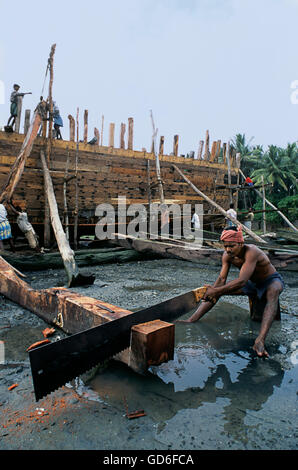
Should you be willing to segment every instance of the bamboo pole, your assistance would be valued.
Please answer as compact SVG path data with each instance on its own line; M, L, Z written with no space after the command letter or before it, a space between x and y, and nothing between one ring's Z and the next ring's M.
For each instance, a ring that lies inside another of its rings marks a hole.
M265 197L265 202L272 208L278 212L278 213L292 229L296 232L298 232L298 231L297 227L294 226L280 210L275 206L267 199ZM253 186L254 191L258 194L258 196L262 198L262 194L255 188ZM246 179L246 177L243 173L242 170L239 169L239 171L243 178Z
M173 164L173 167L187 183L191 186L194 191L202 197L211 205L217 208L225 217L229 219L233 222L238 226L239 226L254 239L259 242L266 244L266 241L265 241L249 229L241 224L237 219L234 219L230 216L227 213L220 205L216 203L196 187L181 171L177 166Z

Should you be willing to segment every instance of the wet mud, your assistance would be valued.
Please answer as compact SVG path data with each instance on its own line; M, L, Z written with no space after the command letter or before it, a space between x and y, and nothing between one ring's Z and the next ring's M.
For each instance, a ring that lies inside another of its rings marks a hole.
M225 297L197 324L175 324L175 354L173 360L151 369L144 375L137 374L121 363L112 361L89 372L37 402L34 397L27 347L42 339L42 331L47 325L37 316L0 296L0 449L65 450L137 450L141 449L158 450L292 450L297 448L297 395L298 355L297 319L298 309L298 273L283 273L286 289L281 295L281 320L272 325L266 344L270 357L266 360L257 358L251 349L260 325L249 318L247 297ZM150 306L215 280L219 269L175 260L163 259L92 267L92 273L86 268L81 268L82 274L96 274L94 286L71 289L131 310ZM28 282L36 289L66 285L64 269L47 271L26 273ZM132 411L144 409L146 415L131 421L126 416L126 411ZM52 341L66 335L57 329ZM237 275L233 270L229 278Z

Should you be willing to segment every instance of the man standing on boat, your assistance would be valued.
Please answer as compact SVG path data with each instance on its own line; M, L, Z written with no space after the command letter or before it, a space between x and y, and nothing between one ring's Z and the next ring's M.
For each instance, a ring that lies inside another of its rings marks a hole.
M283 290L284 286L284 282L281 276L276 270L265 253L255 245L245 244L242 231L235 227L229 227L223 231L220 238L223 243L224 251L222 258L222 267L219 275L213 286L208 285L207 290L202 303L193 315L187 320L181 320L182 323L196 322L206 314L216 303L221 296L226 295L247 295L253 297L257 295L260 300L266 294L266 305L264 310L259 334L255 341L253 348L256 353L259 357L269 357L268 353L265 348L265 340L278 309L279 296ZM240 269L238 278L229 282L226 282L231 265L235 266Z
M10 116L7 123L7 127L9 127L11 122L11 127L12 129L14 125L18 114L18 97L22 97L26 94L32 94L31 92L27 93L19 93L20 86L18 84L14 84L10 99L11 103L10 110Z

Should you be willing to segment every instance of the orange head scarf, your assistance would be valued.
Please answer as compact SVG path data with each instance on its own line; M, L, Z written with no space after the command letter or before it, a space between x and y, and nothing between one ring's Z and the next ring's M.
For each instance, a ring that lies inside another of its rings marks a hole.
M221 241L231 242L242 243L244 242L243 234L241 229L239 226L237 231L228 229L224 230L223 231L220 238Z

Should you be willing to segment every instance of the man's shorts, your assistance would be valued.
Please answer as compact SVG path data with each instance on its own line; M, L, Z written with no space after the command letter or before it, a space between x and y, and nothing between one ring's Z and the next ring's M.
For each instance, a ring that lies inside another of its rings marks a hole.
M283 290L285 286L284 281L282 277L279 273L276 272L269 276L263 281L259 283L255 283L249 280L242 289L243 294L248 295L249 297L253 297L257 296L260 300L264 294L270 285L270 284L276 280L279 280L281 284Z

